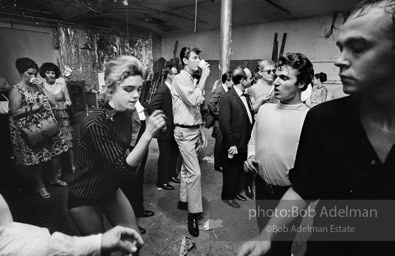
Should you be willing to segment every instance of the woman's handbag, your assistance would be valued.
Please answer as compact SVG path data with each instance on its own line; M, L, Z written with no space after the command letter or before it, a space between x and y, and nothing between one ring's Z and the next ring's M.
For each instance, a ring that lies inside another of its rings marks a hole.
M9 112L9 101L7 97L3 94L1 92L0 97L1 95L2 99L0 99L0 114L8 114Z
M32 106L30 109L30 113L26 120L26 123L20 127L20 132L22 137L27 145L32 148L42 145L44 143L60 132L58 124L54 117L51 116L47 118L36 119L32 114Z

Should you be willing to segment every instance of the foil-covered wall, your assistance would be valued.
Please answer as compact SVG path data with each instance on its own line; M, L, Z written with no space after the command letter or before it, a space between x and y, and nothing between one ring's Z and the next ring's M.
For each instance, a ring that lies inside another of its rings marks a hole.
M98 72L102 72L107 62L120 55L131 55L138 58L148 70L148 74L152 73L153 62L152 55L152 35L148 34L142 38L135 38L127 39L127 38L100 32L85 31L85 38L80 38L81 33L79 34L77 28L63 27L57 27L54 32L54 48L58 49L59 57L59 64L62 71L69 67L72 71L71 76L66 78L68 80L84 80L86 85L86 91L99 92L98 79ZM82 45L79 43L86 42Z
M152 43L152 36L151 34L147 34L142 38L137 38L129 39L129 43L126 38L122 40L121 41L121 54L124 55L130 55L134 56L140 60L147 70L148 79L152 78L152 74L153 66Z
M80 38L77 29L68 27L58 27L55 36L58 35L59 49L59 61L60 69L63 70L67 67L71 68L72 72L70 77L67 77L68 80L84 80L86 85L86 91L98 91L98 78L97 74L99 68L96 51L96 37L94 33L87 32L84 40L86 43L82 46L80 46Z

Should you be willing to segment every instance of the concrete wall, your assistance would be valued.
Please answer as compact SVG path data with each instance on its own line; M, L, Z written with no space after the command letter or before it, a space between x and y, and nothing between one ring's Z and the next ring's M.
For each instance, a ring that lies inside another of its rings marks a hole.
M272 55L274 33L278 33L278 43L280 48L283 33L287 33L287 40L285 46L284 52L300 52L305 54L313 63L315 67L315 72L325 72L328 76L327 88L330 90L334 89L340 85L339 79L337 75L337 69L333 64L339 52L335 44L335 39L338 33L337 29L334 30L334 35L327 38L323 37L330 29L332 22L332 15L325 15L323 16L306 19L295 20L237 27L232 29L232 51L231 60L248 60L268 58L270 59ZM201 57L207 60L219 60L219 30L213 31L206 31L194 33L181 34L175 33L166 35L162 39L162 56L167 60L171 60L175 41L179 40L178 55L181 48L186 45L196 46L202 50ZM336 18L335 27L339 27L341 23L341 18Z
M26 57L33 59L39 66L44 62L52 62L56 63L56 52L53 46L53 33L51 29L42 27L4 23L0 23L0 76L6 77L11 84L14 84L20 81L20 76L15 66L15 62L17 58Z

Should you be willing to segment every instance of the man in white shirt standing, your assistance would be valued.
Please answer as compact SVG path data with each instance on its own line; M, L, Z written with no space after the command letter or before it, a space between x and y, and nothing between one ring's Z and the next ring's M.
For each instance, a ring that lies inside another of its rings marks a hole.
M204 134L202 124L202 117L200 111L200 106L204 99L203 94L207 78L210 73L209 64L204 61L201 61L199 56L200 50L196 48L186 47L182 47L180 54L180 60L182 61L183 69L179 74L174 77L171 90L172 96L174 126L175 124L174 135L184 162L181 171L180 200L178 207L179 209L188 210L188 231L193 236L199 236L198 219L203 211L202 203L201 172L197 152L198 147L207 147L207 141ZM194 72L198 71L199 67L203 70L199 81L195 88L194 80L192 76Z
M288 175L288 171L293 168L302 128L305 117L309 109L301 100L301 93L313 79L314 72L312 63L303 54L297 53L288 53L279 58L278 67L274 82L275 87L274 92L275 98L280 101L277 103L268 103L261 106L257 115L248 146L248 158L245 164L246 171L257 173L255 181L256 189L256 202L257 212L261 209L267 210L274 209L278 202L291 185ZM271 255L291 255L292 237L289 242L279 238L279 241L272 243ZM261 216L257 216L259 230L261 231L265 226L268 219Z

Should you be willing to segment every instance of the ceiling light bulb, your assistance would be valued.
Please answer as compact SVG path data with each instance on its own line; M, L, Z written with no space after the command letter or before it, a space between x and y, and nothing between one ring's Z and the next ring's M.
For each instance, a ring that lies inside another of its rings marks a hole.
M128 0L123 0L122 3L123 5L128 6Z

